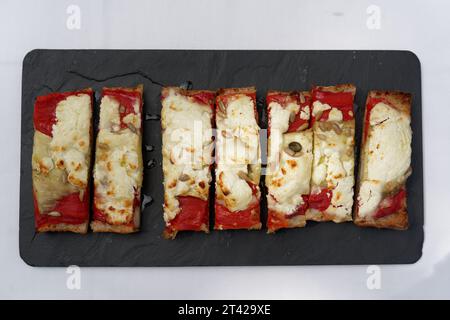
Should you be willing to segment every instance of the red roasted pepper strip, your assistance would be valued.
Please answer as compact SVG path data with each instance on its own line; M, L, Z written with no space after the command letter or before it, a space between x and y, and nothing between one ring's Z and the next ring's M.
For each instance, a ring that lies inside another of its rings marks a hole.
M215 206L215 229L218 229L219 226L221 230L222 229L244 229L259 228L261 224L260 223L260 206L259 201L258 190L257 186L253 184L248 182L248 184L252 190L252 193L256 200L245 210L237 211L233 212L229 210L224 205L220 204L216 201Z
M89 200L88 191L82 201L80 201L79 193L73 193L63 197L57 201L56 206L52 209L46 213L54 211L59 212L62 216L52 216L45 214L41 214L38 207L36 197L34 191L33 194L35 209L35 222L36 228L40 228L46 225L54 225L62 223L76 225L85 223L88 219L89 207Z
M314 88L312 91L312 100L321 102L321 103L330 105L333 108L337 108L342 112L343 116L343 121L347 121L354 118L353 106L353 102L354 98L352 92L333 92L323 91L318 88ZM330 114L331 109L330 109L323 112L319 119L312 118L312 122L317 121L324 121L328 120L329 112Z
M389 197L382 200L377 210L374 215L375 219L378 219L395 213L399 211L403 206L403 204L406 198L406 191L403 187L399 192L394 195Z
M140 101L139 108L140 112L142 112L142 101L140 92L127 90L118 88L104 88L102 93L102 97L105 96L111 97L117 101L120 105L119 109L120 123L121 128L126 128L127 124L123 122L123 118L132 113L135 113L134 107L135 101Z
M382 102L383 103L390 105L390 103L384 99L380 98L371 98L367 101L366 105L366 109L364 123L364 131L363 136L364 142L367 138L368 132L369 132L370 124L370 115L372 110L377 104Z
M44 134L48 136L52 137L52 130L53 126L56 122L56 108L59 102L63 101L68 97L73 95L84 94L88 94L92 97L92 90L88 89L84 90L70 92L58 93L54 93L43 96L38 96L35 102L33 118L35 130L39 131Z
M184 92L183 90L183 95L190 97L192 97L196 102L200 104L207 105L213 108L214 106L215 93L210 91L194 90L185 90ZM161 95L161 100L165 99L167 95Z
M320 193L314 193L310 194L308 202L309 204L309 208L315 209L321 211L323 211L327 209L330 205L332 197L332 190L326 189L328 188L324 188L322 189L321 189Z
M270 93L267 95L266 102L268 106L273 102L277 103L284 107L291 102L297 102L300 106L300 111L296 114L294 119L289 125L287 132L296 132L300 127L306 123L308 123L309 128L309 120L302 119L300 118L301 110L308 108L310 108L311 100L311 96L304 96L305 101L301 104L299 93L295 92L289 93ZM270 135L270 116L269 118L268 134Z
M223 94L216 97L216 102L217 100L216 107L216 112L218 111L219 107L219 102L223 103L223 104L225 107L228 103L230 99L237 95L246 95L252 99L254 107L254 112L256 121L258 121L258 113L256 107L256 93L231 93L229 94Z
M306 211L308 207L308 201L309 195L302 195L303 200L303 204L298 207L294 212L288 215L269 209L268 212L267 226L270 231L275 231L279 229L289 227L290 223L290 219L300 215L305 215Z
M230 211L224 206L216 202L215 207L215 229L245 229L258 228L260 225L260 208L259 201L254 201L255 203L245 210L232 212Z
M196 231L203 231L208 228L209 224L209 208L208 201L200 199L195 197L189 196L179 196L178 199L180 208L180 212L176 216L175 218L168 223L167 229L174 231L181 231L185 230Z

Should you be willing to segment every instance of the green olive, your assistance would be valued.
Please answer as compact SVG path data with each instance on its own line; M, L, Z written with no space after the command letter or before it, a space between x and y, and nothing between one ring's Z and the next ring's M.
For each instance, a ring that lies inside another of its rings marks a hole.
M288 146L290 150L291 150L296 153L301 151L302 150L302 146L299 142L293 141L294 142L290 142Z

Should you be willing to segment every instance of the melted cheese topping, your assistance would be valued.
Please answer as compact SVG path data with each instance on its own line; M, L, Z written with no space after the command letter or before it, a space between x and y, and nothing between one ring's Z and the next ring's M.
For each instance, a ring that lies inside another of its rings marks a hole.
M305 106L301 108L300 113L300 119L307 120L311 119L310 118L310 106L308 105L309 106Z
M410 118L384 103L378 103L372 110L370 116L371 133L368 142L368 158L367 177L369 180L390 181L397 181L402 178L410 166L411 160L411 144L412 134L410 126Z
M379 204L382 199L382 184L377 181L362 181L359 191L358 198L359 209L358 214L363 217L370 213L374 212L377 208Z
M319 101L314 101L313 104L313 110L312 112L314 117L315 117L325 111L331 109L331 106L327 104L323 104Z
M343 119L343 115L341 111L340 110L336 108L332 108L329 113L328 117L328 121L342 121Z
M217 157L216 177L218 177L216 185L217 197L218 202L223 204L232 212L246 209L252 202L256 200L248 183L242 178L242 174L247 175L257 186L259 182L260 170L261 162L260 155L259 128L255 118L254 103L252 99L246 95L237 94L226 106L226 115L218 111L217 118L217 143L216 147Z
M279 157L279 165L273 169L273 163L269 161L268 172L266 176L266 181L268 188L268 207L273 210L287 214L293 213L299 206L303 204L303 200L302 195L308 195L310 192L310 185L312 162L313 158L312 149L312 131L309 129L304 131L284 134L281 150L275 154L273 154L270 146L269 155L272 155L272 159ZM291 142L298 142L302 147L302 151L297 155L290 155L284 151Z
M134 201L136 196L140 196L140 190L142 183L142 165L141 142L140 127L141 129L141 116L139 110L139 105L140 101L135 101L134 110L138 112L133 115L133 124L139 133L134 133L128 128L120 129L119 102L113 98L105 95L101 100L99 130L97 138L96 159L94 170L95 198L95 206L106 215L106 219L109 224L124 224L132 221L134 210Z
M365 148L365 160L362 166L364 166L364 180L361 184L358 201L360 206L358 214L363 217L373 213L382 199L382 192L386 184L397 185L404 183L411 163L411 144L412 134L409 117L386 104L381 102L375 105L370 112L370 126Z
M247 172L247 165L230 165L232 166L226 166L225 170L222 165L220 169L216 171L219 173L217 184L219 186L223 196L221 200L223 200L224 204L230 211L234 211L243 210L247 208L253 199L252 189L249 187L248 183L239 176L239 172Z
M351 220L351 215L353 203L354 169L354 121L335 121L331 119L342 119L342 113L338 110L334 108L330 111L328 120L324 122L316 122L314 125L314 155L312 179L312 192L320 191L320 188L328 188L333 190L331 202L329 207L324 211L329 215L335 216L333 220L337 222L342 221ZM331 109L328 105L315 101L313 105L314 106L313 113L316 114L321 111Z
M91 116L92 118L91 105L91 97L87 94L79 94L70 96L58 103L55 110L56 118L56 122L53 126L52 131L52 138L50 144L51 158L48 157L41 160L41 170L48 171L52 170L54 166L53 161L58 169L65 169L68 175L67 179L69 183L80 188L84 188L87 186L89 165L90 152Z
M275 102L271 102L269 106L270 114L270 123L271 131L279 130L281 133L285 133L289 127L289 120L291 113L298 113L300 106L296 103L289 103L283 108L279 103ZM308 116L305 120L309 120L309 115L303 112L299 115L302 117Z
M69 194L79 192L80 199L83 199L84 195L84 189L81 189L67 182L67 174L64 168L60 169L53 166L53 160L51 159L49 146L51 141L51 137L44 134L39 131L35 131L34 136L32 163L32 168L33 188L38 208L40 214L48 214L55 206L58 200Z
M269 209L288 214L293 213L303 202L302 195L307 195L310 191L310 184L312 161L312 130L291 133L287 133L289 126L289 120L291 113L299 113L300 106L296 103L289 103L284 108L279 104L275 102L271 102L269 106L270 118L270 132L266 181L268 188L267 200ZM302 147L301 154L291 155L284 151L291 142L298 142ZM300 110L300 119L309 120L310 113L309 106Z
M177 196L193 196L204 200L208 199L209 188L211 177L209 166L212 160L212 128L211 123L213 112L210 106L200 104L172 89L162 102L163 154L163 166L165 193L164 218L166 222L174 219L180 210Z

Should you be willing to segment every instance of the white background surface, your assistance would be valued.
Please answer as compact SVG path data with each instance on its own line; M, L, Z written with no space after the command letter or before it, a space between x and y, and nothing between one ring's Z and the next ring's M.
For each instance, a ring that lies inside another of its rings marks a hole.
M447 205L442 205L449 200L450 162L450 24L448 16L450 2L446 1L270 1L123 1L119 0L109 1L9 1L1 0L0 5L0 85L2 96L0 107L0 206L0 298L163 298L271 298L308 298L367 299L390 298L450 298L450 212ZM98 48L149 49L154 48L187 49L405 49L414 51L421 61L422 67L425 204L425 240L422 259L414 265L394 266L381 266L381 290L368 290L366 266L280 267L126 268L81 268L81 290L69 290L66 286L67 275L65 268L33 268L26 265L19 256L18 244L19 180L21 83L22 60L27 51L36 48ZM66 26L67 8L72 3L81 8L81 29L69 30ZM366 11L370 5L378 5L381 11L381 29L370 30L366 23L369 16Z

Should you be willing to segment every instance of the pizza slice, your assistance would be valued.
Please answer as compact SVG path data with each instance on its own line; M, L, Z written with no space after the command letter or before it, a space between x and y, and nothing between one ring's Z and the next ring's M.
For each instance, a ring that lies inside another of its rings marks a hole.
M266 99L269 120L268 135L268 160L266 177L268 212L267 224L268 232L270 233L282 228L304 227L306 223L306 210L308 206L308 199L310 192L310 184L313 156L312 152L313 142L312 130L309 128L310 116L311 97L309 92L287 92L269 91Z
M143 170L141 145L142 141L142 122L143 86L139 85L135 88L103 88L100 110L100 116L96 147L96 154L94 168L94 216L90 226L94 232L105 232L130 233L138 231L140 224L140 207Z
M261 162L259 132L259 127L257 122L256 99L256 89L253 87L243 88L220 89L216 98L216 124L217 128L216 161L215 229L219 230L232 229L261 229L260 214L260 190L259 185L261 169Z
M211 179L211 169L213 146L213 139L214 105L215 92L202 90L188 90L172 87L162 88L161 97L162 106L161 119L163 148L164 200L164 218L166 225L164 237L174 239L178 231L198 231L209 232L209 194Z
M311 191L309 199L309 206L306 216L307 220L343 222L352 220L353 193L354 181L354 140L355 124L353 106L353 102L356 91L355 85L350 84L324 87L320 86L314 87L312 91L312 123L314 140L313 151L313 167L311 183Z
M355 214L355 224L362 226L397 229L403 230L408 228L408 217L406 205L406 181L411 173L411 148L412 132L410 124L411 116L411 94L399 92L370 91L367 99L361 149L360 167L358 181L358 193Z
M33 193L35 209L35 224L37 232L56 231L69 231L79 233L86 233L89 219L89 187L92 132L92 113L93 91L88 89L73 92L57 93L37 97L34 109L34 139L32 159L32 169Z

